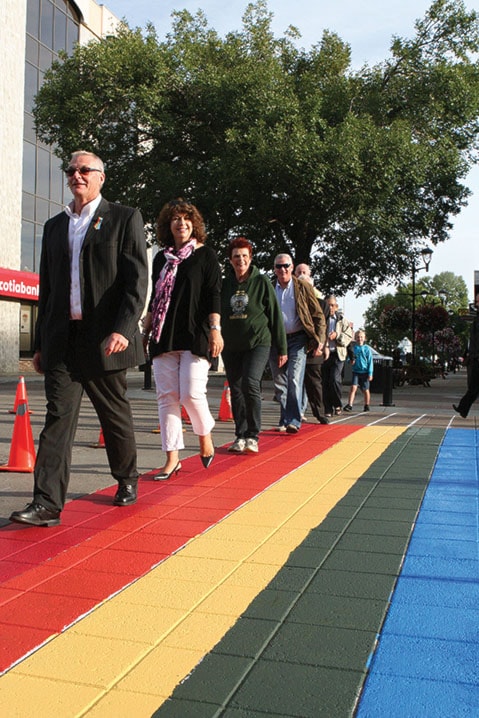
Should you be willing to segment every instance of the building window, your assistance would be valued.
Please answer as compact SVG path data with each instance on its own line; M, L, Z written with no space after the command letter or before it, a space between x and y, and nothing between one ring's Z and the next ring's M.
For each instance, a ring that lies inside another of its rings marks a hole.
M53 149L40 142L35 136L32 111L35 96L41 85L45 70L49 68L61 50L65 50L70 54L79 38L79 21L77 13L72 4L66 0L27 0L25 83L23 166L22 236L21 241L22 268L38 272L43 224L49 217L61 211L65 201L65 182L59 160L53 153Z

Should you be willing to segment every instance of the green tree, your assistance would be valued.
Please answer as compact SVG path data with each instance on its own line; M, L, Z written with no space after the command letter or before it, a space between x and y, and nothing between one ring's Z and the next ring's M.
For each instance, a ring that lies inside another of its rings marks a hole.
M388 305L381 313L379 320L381 328L384 332L384 348L391 354L399 343L408 333L410 329L412 312L408 309L404 307L396 305Z
M416 283L416 328L421 336L416 337L421 341L429 342L429 354L431 353L435 335L450 325L459 344L467 343L468 325L461 317L468 309L468 293L467 286L463 278L451 272L442 272L433 276L423 275ZM391 353L403 337L411 337L412 325L412 284L397 286L396 293L380 294L370 302L365 314L365 328L369 340L382 351ZM452 346L447 332L444 336L444 346Z
M477 12L467 12L462 0L435 0L411 40L393 38L390 57L374 67L352 72L349 47L329 30L309 51L297 46L298 32L290 27L282 38L274 37L266 1L260 0L246 9L242 29L221 38L207 24L203 13L176 12L171 33L160 43L151 25L144 33L124 27L117 36L79 47L50 70L36 99L35 118L39 137L55 146L63 161L78 146L96 151L107 161L108 196L139 206L151 225L164 202L178 195L189 197L204 211L211 241L224 258L227 238L244 233L255 242L257 262L269 270L275 252L287 249L300 261L310 261L323 291L370 293L378 284L398 281L407 274L424 240L436 243L447 239L452 217L465 205L469 192L462 182L476 157L479 126L479 26Z
M364 313L365 325L365 330L368 341L371 345L382 352L389 353L391 349L387 328L383 326L380 320L382 313L391 307L397 305L396 299L396 295L391 293L379 293L374 299L370 300L368 307Z
M459 314L467 309L468 305L468 289L463 277L456 275L448 270L435 275L423 274L416 280L415 295L416 293L416 307L418 308L423 304L439 304L443 301L447 310ZM403 306L412 308L412 282L406 284L402 284L397 287L394 303Z

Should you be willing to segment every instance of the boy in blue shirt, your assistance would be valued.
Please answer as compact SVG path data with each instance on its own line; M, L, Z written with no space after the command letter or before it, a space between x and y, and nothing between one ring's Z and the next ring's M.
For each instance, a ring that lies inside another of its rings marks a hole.
M373 378L373 356L371 348L366 343L366 336L364 330L360 329L355 334L355 344L353 349L354 355L352 362L353 371L352 376L352 382L349 395L348 404L344 407L344 411L352 412L354 400L358 386L362 390L364 398L364 412L370 411L370 383Z

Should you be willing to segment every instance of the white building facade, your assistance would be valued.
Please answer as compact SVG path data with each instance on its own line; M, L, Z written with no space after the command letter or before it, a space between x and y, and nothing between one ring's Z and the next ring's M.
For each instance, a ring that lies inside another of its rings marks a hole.
M0 213L0 374L17 373L20 356L31 356L38 290L38 274L43 223L50 217L61 211L69 198L58 158L53 155L51 148L37 140L34 131L32 109L34 97L40 87L44 73L61 50L72 51L74 45L114 34L119 21L105 6L90 0L0 0L0 152L2 159L2 171L0 175L0 195L3 199L3 207Z

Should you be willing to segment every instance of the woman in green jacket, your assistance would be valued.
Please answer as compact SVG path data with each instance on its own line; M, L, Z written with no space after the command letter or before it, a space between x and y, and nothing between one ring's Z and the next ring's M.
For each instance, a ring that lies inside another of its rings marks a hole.
M259 434L261 427L261 380L269 357L271 345L277 349L279 367L287 361L287 341L281 312L270 280L252 265L252 244L243 236L230 242L228 254L232 270L223 282L221 294L221 310L224 345L222 356L230 389L232 410L235 426L236 439L228 450L234 453L257 453Z

